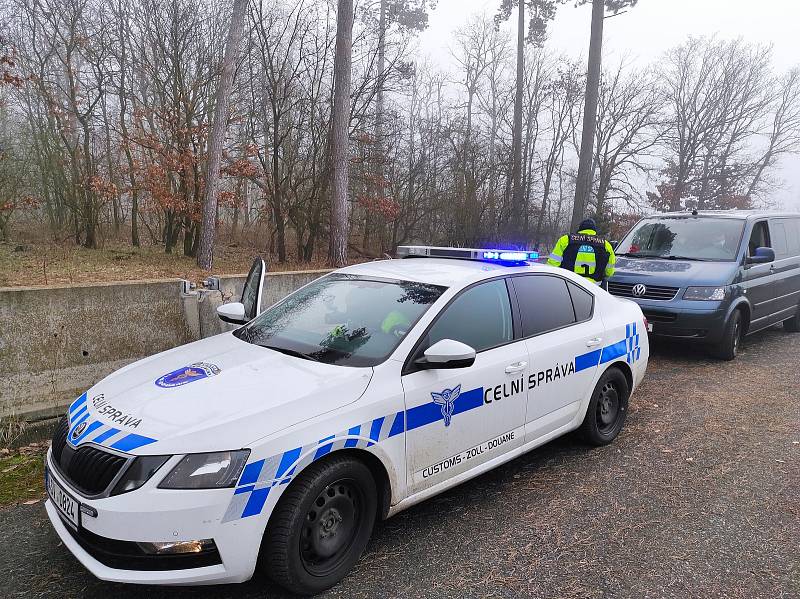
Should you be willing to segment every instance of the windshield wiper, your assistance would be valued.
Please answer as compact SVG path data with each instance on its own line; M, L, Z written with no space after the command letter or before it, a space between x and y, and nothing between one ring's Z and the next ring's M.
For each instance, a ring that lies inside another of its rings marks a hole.
M650 254L628 253L619 253L615 255L618 257L647 258L660 258L661 256Z
M672 260L679 260L700 261L710 261L703 258L684 256L678 255L667 255L662 257L663 259Z
M258 344L258 345L267 349L273 350L290 356L317 362L321 361L319 359L311 355L295 350L287 348L277 346L262 344Z

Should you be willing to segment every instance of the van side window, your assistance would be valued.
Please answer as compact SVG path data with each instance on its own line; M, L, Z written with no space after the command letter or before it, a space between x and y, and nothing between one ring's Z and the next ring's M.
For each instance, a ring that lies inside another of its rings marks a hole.
M774 220L770 223L772 247L775 253L777 259L785 258L788 257L788 248L786 226L784 220Z
M748 246L748 255L753 256L757 247L771 247L768 229L767 225L767 221L760 221L755 223L752 230Z
M786 230L789 257L795 257L800 256L800 219L794 218L796 219L787 219L783 220Z

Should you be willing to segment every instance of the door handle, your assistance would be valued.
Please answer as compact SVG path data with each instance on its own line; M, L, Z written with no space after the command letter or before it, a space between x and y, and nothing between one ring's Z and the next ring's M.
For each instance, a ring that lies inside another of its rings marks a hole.
M602 338L600 337L596 337L587 341L586 344L587 347L594 347L601 344L602 342Z
M528 363L525 361L519 361L508 365L505 369L505 373L510 374L522 371L527 367Z

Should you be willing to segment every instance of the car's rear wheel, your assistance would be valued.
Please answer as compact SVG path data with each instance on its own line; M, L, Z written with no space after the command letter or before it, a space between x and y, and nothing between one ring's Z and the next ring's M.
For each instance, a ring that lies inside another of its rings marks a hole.
M784 329L788 332L795 333L800 332L800 305L798 305L795 314L792 318L788 319L783 322Z
M348 456L331 458L307 468L283 494L271 516L262 547L261 569L271 578L289 591L299 594L315 594L333 586L345 576L360 557L371 535L377 511L377 492L375 482L368 467L358 460Z
M582 424L580 428L580 434L587 443L598 446L609 444L618 436L623 427L627 414L630 390L627 378L618 368L612 367L602 375L595 388Z
M731 361L737 357L741 341L743 335L744 321L741 310L737 309L732 314L725 328L722 338L718 344L711 349L712 355L722 360Z

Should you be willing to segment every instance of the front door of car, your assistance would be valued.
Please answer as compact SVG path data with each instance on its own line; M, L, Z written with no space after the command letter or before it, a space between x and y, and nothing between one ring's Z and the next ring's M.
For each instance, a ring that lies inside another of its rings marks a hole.
M241 302L244 307L245 317L246 321L252 320L261 312L262 306L263 285L266 272L266 266L263 258L257 257L253 262L243 287Z
M528 356L524 341L515 341L510 297L505 279L496 279L469 287L453 299L428 329L410 358L402 377L406 406L406 424L407 480L412 493L423 490L471 469L522 444L525 413L525 383L528 373ZM465 343L477 351L473 366L451 369L420 369L413 364L426 349L442 339L451 339Z
M779 284L779 277L775 272L775 262L749 264L745 263L743 276L746 293L752 307L751 323L750 328L755 331L771 324L776 305L775 299L780 295L778 288ZM757 247L771 247L771 243L767 220L762 220L754 223L746 250L746 257L754 256Z
M525 338L530 358L530 374L527 387L526 441L532 441L559 429L573 420L582 402L592 390L598 375L597 369L603 347L625 340L608 338L600 315L594 313L594 295L579 285L558 276L538 274L513 277L512 282L520 309L522 333Z

